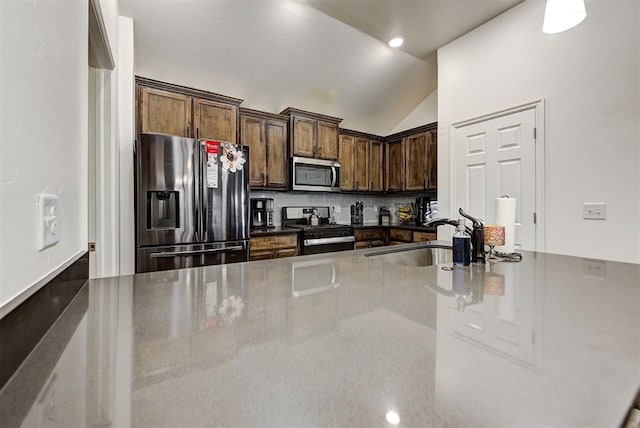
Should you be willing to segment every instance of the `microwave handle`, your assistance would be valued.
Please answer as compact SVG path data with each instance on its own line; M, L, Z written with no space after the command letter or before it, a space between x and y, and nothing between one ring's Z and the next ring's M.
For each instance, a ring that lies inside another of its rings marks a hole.
M331 187L336 187L337 183L336 184L337 178L336 168L335 166L331 166L332 176L332 180Z

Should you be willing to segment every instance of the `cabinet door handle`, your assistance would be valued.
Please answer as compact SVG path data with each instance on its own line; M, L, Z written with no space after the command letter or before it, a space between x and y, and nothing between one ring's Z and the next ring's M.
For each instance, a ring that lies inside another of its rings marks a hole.
M196 130L196 139L199 139L199 127L197 127Z
M190 125L191 124L187 123L186 128L186 135L184 136L189 137L190 137Z

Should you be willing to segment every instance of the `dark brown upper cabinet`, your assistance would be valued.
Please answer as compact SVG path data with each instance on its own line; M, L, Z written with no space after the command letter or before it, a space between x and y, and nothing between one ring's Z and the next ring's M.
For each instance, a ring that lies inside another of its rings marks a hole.
M428 131L428 150L427 154L428 170L428 189L432 190L437 189L437 130Z
M350 191L354 189L355 185L354 172L354 146L356 137L351 135L340 134L339 139L339 161L341 166L340 171L340 186L342 190Z
M405 164L404 145L404 141L401 137L400 139L390 140L386 142L386 153L385 174L386 180L385 191L397 191L404 190Z
M360 191L369 191L369 140L365 138L359 137L355 139L354 150L354 164L355 190Z
M392 135L386 138L386 149L385 170L386 174L385 191L414 191L435 190L437 186L437 122Z
M137 116L136 125L138 133L160 133L185 137L209 139L227 141L233 144L237 144L238 112L238 106L243 100L222 95L169 83L162 82L136 76Z
M238 108L237 106L199 98L194 98L194 117L195 135L197 138L235 142L237 141L237 126Z
M355 135L340 133L340 146L339 144L340 153L339 159L341 167L340 171L341 189L347 191L369 191L369 141L367 138Z
M138 126L140 133L157 133L187 137L191 135L190 129L191 117L191 97L183 94L146 87L140 87L138 92L139 98Z
M421 132L405 137L405 190L423 190L428 188L427 183L427 148L427 132Z
M341 166L341 189L345 191L374 192L383 192L385 184L384 181L384 150L385 146L382 137L347 129L340 129L340 154L339 159Z
M290 107L281 112L281 115L289 116L290 130L290 137L289 152L291 156L296 156L334 160L338 159L339 150L338 135L339 135L338 126L342 119L296 109Z
M273 189L286 189L288 183L286 147L287 139L287 125L288 117L259 111L240 108L240 143L249 146L250 187L254 188Z
M369 155L369 180L370 178L369 190L373 192L382 192L384 189L384 176L383 172L384 168L384 144L382 141L370 140Z

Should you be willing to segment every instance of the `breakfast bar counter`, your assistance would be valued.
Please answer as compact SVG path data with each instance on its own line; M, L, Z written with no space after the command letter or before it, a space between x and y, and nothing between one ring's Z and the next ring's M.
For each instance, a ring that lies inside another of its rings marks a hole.
M410 244L383 251L371 249L123 276L89 281L0 393L0 426L74 426L97 425L158 427L211 426L265 427L302 426L617 426L622 423L640 387L640 265L525 252L521 263L497 263L452 269L447 257L429 260L409 256L425 249L425 244Z

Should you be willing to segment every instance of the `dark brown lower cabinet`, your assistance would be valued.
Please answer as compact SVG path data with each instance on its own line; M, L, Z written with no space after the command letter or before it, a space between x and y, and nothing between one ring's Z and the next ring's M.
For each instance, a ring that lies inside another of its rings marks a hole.
M299 255L298 233L291 233L293 234L288 234L269 236L264 236L252 237L250 241L250 261L290 257Z
M383 246L386 244L385 229L383 228L368 228L364 229L358 229L354 230L355 244L356 249L369 248Z

